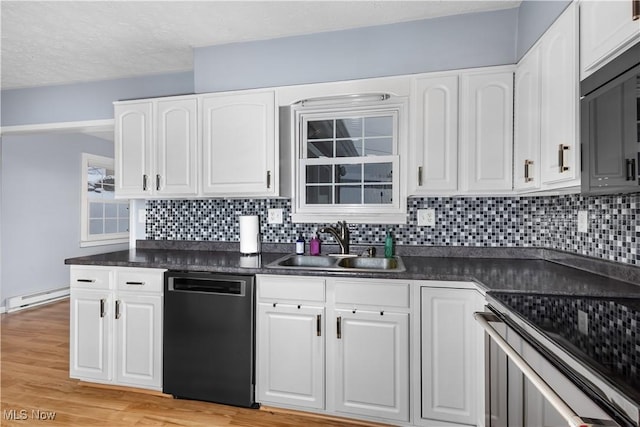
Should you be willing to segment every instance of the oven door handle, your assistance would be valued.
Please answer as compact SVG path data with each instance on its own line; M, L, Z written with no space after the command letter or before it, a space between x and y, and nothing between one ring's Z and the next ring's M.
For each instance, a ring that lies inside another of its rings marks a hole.
M485 312L474 312L474 318L486 332L503 351L507 356L531 382L552 405L567 422L570 427L592 427L595 425L586 422L573 411L562 399L531 367L502 337L489 323L491 321L501 321L498 317L491 313Z

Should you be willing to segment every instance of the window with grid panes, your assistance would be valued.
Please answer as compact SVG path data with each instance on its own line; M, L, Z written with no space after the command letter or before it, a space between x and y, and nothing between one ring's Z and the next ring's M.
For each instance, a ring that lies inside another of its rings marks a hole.
M395 107L383 108L362 107L336 111L303 111L298 117L299 134L298 185L298 198L297 209L299 213L319 214L335 212L357 214L394 213L401 212L399 185L399 145L400 109Z

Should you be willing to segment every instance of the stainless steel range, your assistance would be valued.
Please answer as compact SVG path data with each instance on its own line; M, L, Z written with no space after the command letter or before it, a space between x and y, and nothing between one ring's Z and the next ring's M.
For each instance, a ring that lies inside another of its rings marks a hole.
M487 344L489 413L487 424L493 426L548 425L601 425L638 426L640 422L640 301L636 298L617 298L490 292L487 296L489 314L478 314L477 318L492 338Z

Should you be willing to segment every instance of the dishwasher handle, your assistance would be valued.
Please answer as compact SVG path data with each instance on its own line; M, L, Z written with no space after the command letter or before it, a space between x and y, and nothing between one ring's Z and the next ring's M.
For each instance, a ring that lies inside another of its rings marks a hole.
M506 341L489 323L491 321L500 321L494 314L485 312L474 312L474 319L480 324L485 331L504 352L507 356L551 404L567 422L569 427L595 427L595 425L587 422L575 413L562 399Z
M210 278L184 277L169 277L168 291L187 292L194 292L212 294L241 296L245 294L245 280L234 280Z

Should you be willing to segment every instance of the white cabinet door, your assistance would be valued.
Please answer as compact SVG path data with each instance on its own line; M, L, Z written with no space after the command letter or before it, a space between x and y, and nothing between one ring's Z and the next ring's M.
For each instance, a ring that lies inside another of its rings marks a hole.
M111 344L112 324L109 316L113 314L113 300L109 291L103 290L85 290L71 289L70 328L70 377L74 378L103 381L109 381L111 377Z
M458 188L457 176L458 168L458 75L427 78L416 79L413 96L415 100L413 124L414 133L413 172L417 174L411 181L412 188L409 192L414 195L438 192L455 192Z
M540 45L541 67L541 141L542 185L562 182L565 187L568 181L575 181L575 185L579 185L580 144L578 137L578 105L579 101L578 80L577 19L576 6L572 3L543 36Z
M197 98L191 99L163 100L157 101L156 124L155 174L153 183L155 191L158 195L196 195L198 190L197 185L197 150L198 146L197 113Z
M144 197L150 195L152 191L151 145L153 140L152 133L152 101L141 101L143 102L116 104L114 108L115 126L115 139L114 143L115 151L116 197Z
M116 327L115 336L116 372L115 381L120 384L146 387L151 388L162 388L162 297L158 295L138 295L131 293L121 293L116 296L114 319Z
M202 190L204 195L255 196L277 195L278 186L276 168L276 145L277 137L275 97L274 91L268 91L243 94L213 95L203 97L202 117L203 133L203 177Z
M421 312L422 396L422 417L427 419L475 425L479 417L478 411L485 408L478 408L478 397L480 389L482 370L478 369L478 361L482 359L480 342L482 335L482 331L473 320L473 312L482 308L475 290L421 287Z
M640 40L640 20L633 20L633 0L620 0L616 1L606 0L591 0L580 2L580 43L581 65L581 79L585 78L629 47Z
M468 193L507 192L512 189L513 115L513 72L493 72L491 73L480 73L462 74L461 79L460 112L460 149L459 147L461 186L462 191Z
M305 408L324 409L324 344L325 340L324 321L324 308L283 304L259 303L257 319L257 400L263 403L273 403L291 405Z
M340 413L357 414L399 421L409 421L409 332L408 327L409 315L405 313L380 312L343 310L335 310L336 316L335 354L333 358L335 377L335 410Z
M514 189L518 190L533 189L539 188L540 184L540 60L539 49L535 46L519 64L515 73L514 88L515 103L514 126Z

